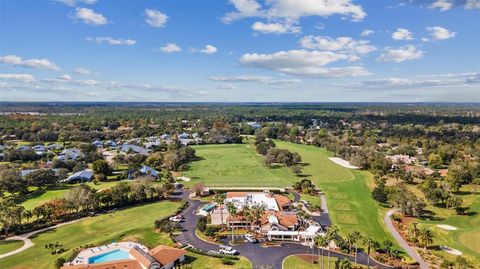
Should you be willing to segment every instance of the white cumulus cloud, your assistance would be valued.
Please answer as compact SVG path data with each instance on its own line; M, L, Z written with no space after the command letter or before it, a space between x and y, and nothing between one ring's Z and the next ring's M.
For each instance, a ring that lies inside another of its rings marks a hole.
M465 4L465 8L470 9L480 9L480 0L467 0L467 2Z
M258 32L266 34L280 34L295 33L299 33L301 29L300 27L292 25L293 24L272 23L255 22L252 26L252 29Z
M218 50L215 46L207 44L204 48L200 49L193 48L189 50L192 52L197 52L207 54L213 54L217 52Z
M32 82L36 79L31 75L29 74L0 74L0 79L11 80L13 80L27 83Z
M449 0L437 0L431 4L430 7L430 8L442 10L440 11L446 11L452 8L453 7L453 3Z
M167 21L169 17L165 14L157 10L153 9L145 9L145 13L146 19L145 17L145 22L151 26L155 27L160 28L165 26Z
M413 45L407 45L396 48L386 47L382 54L376 59L379 61L389 62L390 61L398 63L409 60L419 59L423 57L424 53L423 51L419 50Z
M169 53L180 52L181 50L181 48L177 45L174 43L169 43L164 46L160 47L161 48L157 49L163 52Z
M131 39L122 39L107 37L87 37L86 39L87 41L97 43L97 44L106 43L110 45L124 45L131 46L136 44L136 41Z
M371 45L370 41L364 40L355 40L350 37L343 37L333 38L325 36L316 36L310 35L302 38L299 43L304 48L320 50L337 51L351 52L352 53L366 54L376 50L377 48Z
M370 74L364 67L360 66L326 67L327 64L344 60L348 61L352 60L352 56L345 54L326 51L289 50L291 51L281 51L270 54L265 54L249 53L242 55L239 60L241 64L254 67L277 71L285 74L292 75L316 77L333 77L356 76L361 76Z
M374 31L369 29L366 29L362 31L361 34L362 37L366 37L371 35L374 34Z
M427 31L434 40L444 40L452 38L456 36L456 32L452 32L445 28L438 26L434 26L432 27L427 27Z
M77 19L78 19L87 24L94 25L104 25L108 23L108 21L106 17L99 13L95 13L92 9L84 8L76 8L75 17Z
M392 34L392 38L395 40L412 40L413 38L413 34L407 29L401 28L397 28L397 30Z
M59 2L69 6L75 6L80 3L87 4L94 4L98 1L96 0L56 0Z
M86 68L81 67L77 67L74 71L76 74L83 75L91 75L92 73L92 71Z
M277 0L265 1L263 7L257 0L232 0L230 1L234 6L237 11L229 12L223 17L223 21L227 23L243 18L256 17L260 17L270 19L276 19L288 21L292 21L300 19L301 17L316 16L326 17L334 15L339 15L350 18L355 21L359 21L363 20L366 14L360 5L353 4L351 0L338 0L334 1L328 0Z
M25 60L18 56L14 55L8 55L0 57L0 63L9 64L9 65L26 67L28 68L41 69L45 69L55 71L59 71L60 69L56 64L52 62L47 59L27 59Z

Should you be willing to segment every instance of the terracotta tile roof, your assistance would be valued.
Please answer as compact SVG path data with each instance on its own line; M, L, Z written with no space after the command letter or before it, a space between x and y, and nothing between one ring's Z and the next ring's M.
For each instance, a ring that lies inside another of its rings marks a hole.
M167 265L175 261L187 253L187 251L183 249L180 249L162 245L160 245L149 251L149 254L155 258L156 260L162 264L162 266Z
M227 198L239 197L243 197L247 195L249 193L247 192L227 192L226 197Z
M155 258L144 252L144 251L137 247L133 247L135 248L130 249L129 253L140 263L144 266L148 268L151 264L156 262Z
M288 197L281 195L276 194L274 195L273 195L280 209L287 205L291 203L290 199Z
M269 213L264 213L261 218L260 221L262 225L266 224L269 222L268 217L270 215L274 215L278 220L279 224L285 227L290 227L294 226L298 224L298 219L296 215L297 214L290 214L282 212L267 212Z

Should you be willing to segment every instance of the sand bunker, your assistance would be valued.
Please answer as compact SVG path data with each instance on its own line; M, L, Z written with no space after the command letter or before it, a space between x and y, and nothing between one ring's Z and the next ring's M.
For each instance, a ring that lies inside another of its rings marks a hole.
M192 181L191 180L191 179L187 177L181 176L182 177L177 177L177 180L182 180L186 182Z
M451 231L453 230L457 230L457 227L456 227L449 225L443 224L440 224L436 225L436 226L442 229Z
M352 165L347 161L337 157L329 157L331 158L327 158L337 164L346 168L354 169L358 169L360 168Z
M462 255L462 252L458 250L451 248L447 246L440 246L441 249L450 254L455 255Z

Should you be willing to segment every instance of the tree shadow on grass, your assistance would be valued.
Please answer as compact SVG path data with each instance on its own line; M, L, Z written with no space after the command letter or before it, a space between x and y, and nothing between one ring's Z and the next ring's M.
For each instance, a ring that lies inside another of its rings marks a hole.
M36 198L44 194L48 191L59 190L64 190L69 189L73 186L64 185L62 184L63 185L50 186L49 188L45 189L38 189L27 194L22 196L16 197L15 200L16 203L21 203L27 200Z
M196 259L197 261L197 258L192 256L190 256L187 254L186 256L185 254L185 259L184 263L186 264L190 264L194 262Z

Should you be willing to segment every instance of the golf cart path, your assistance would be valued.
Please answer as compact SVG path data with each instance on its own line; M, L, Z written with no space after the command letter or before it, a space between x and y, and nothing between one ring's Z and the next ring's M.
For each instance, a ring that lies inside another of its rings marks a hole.
M24 251L28 249L34 245L34 244L29 238L34 235L45 231L54 229L70 224L77 222L83 219L83 218L71 221L62 223L52 226L41 229L24 234L20 235L11 236L5 239L5 240L10 241L16 240L17 241L23 241L24 245L21 247L13 251L3 254L0 255L0 259L8 257Z
M391 209L386 212L386 213L384 217L384 221L387 227L395 239L399 244L407 253L410 256L416 260L419 264L421 269L427 269L429 268L429 264L424 261L414 248L411 247L406 240L404 240L395 228L390 217L394 214L396 210L395 209Z

